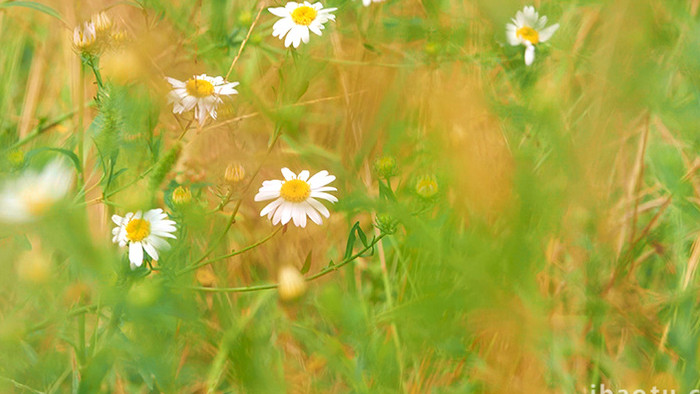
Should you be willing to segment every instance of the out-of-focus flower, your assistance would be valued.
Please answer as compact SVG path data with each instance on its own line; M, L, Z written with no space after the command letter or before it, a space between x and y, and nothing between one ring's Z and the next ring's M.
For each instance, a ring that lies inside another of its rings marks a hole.
M279 282L278 291L280 298L284 301L291 301L298 298L304 294L307 288L306 282L303 276L296 267L287 265L280 269L278 276L278 284Z
M18 278L23 281L34 284L43 284L48 282L51 274L51 263L50 256L38 247L34 247L33 249L22 254L17 261L17 270Z
M198 282L203 286L209 287L214 285L216 280L216 276L210 266L206 266L197 270L195 275Z
M439 189L437 181L433 175L426 175L419 178L416 184L415 190L418 195L423 198L428 199L432 198L437 194Z
M383 0L362 0L364 6L367 7L371 5L373 3L377 3L385 1Z
M120 247L129 246L128 254L132 269L139 267L143 264L143 254L144 250L154 260L158 260L158 250L167 250L170 246L164 238L177 238L172 234L176 229L174 221L166 219L168 216L164 213L162 209L153 209L143 213L140 211L133 213L129 212L123 217L113 214L112 219L117 226L112 230L113 238L113 243L118 243Z
M245 177L245 169L241 164L237 163L230 163L225 170L224 177L226 181L232 183L236 183L242 181Z
M223 102L220 96L232 95L239 93L233 88L240 84L237 82L227 82L222 76L212 77L203 74L198 76L195 76L184 82L166 76L167 81L171 84L173 88L169 94L169 102L173 104L173 112L179 114L194 109L194 117L198 120L200 125L203 125L209 115L215 120L217 116L216 107Z
M94 26L96 34L99 40L104 37L111 38L111 30L113 26L113 23L110 17L104 12L101 12L91 17L91 22Z
M336 197L325 192L338 190L334 187L328 186L336 177L323 170L309 178L310 173L306 170L301 171L298 176L286 167L281 169L285 180L275 180L265 181L254 198L255 202L276 199L261 210L260 216L267 215L273 224L285 224L292 220L297 227L306 227L307 216L319 226L322 222L321 214L327 218L331 215L327 208L314 198L320 198L332 202L339 201Z
M171 198L173 203L177 205L185 205L192 201L192 196L190 188L186 186L181 185L173 190Z
M384 156L377 159L374 163L374 171L379 177L384 179L389 178L396 175L398 171L397 163L395 158L391 156Z
M55 160L44 167L42 171L38 173L31 170L27 171L18 178L7 182L0 192L0 221L19 223L29 222L41 216L54 204L65 197L73 182L74 174L72 169L59 160Z
M129 37L125 30L117 30L111 33L111 40L113 44L115 47L119 47L125 44L129 39Z
M540 17L538 13L533 6L526 6L522 11L518 11L512 21L506 25L506 36L511 46L523 45L526 47L525 52L525 64L529 66L533 63L535 56L535 46L540 43L548 41L554 33L559 27L558 23L545 28L547 21L547 16Z
M21 167L24 163L25 157L25 155L23 151L19 149L18 149L11 151L7 156L7 158L9 162L13 167L17 168Z
M309 31L321 37L324 24L330 20L335 20L335 15L331 14L338 8L330 8L324 9L322 4L319 2L312 4L306 1L302 3L289 2L283 7L267 8L272 14L282 18L273 25L273 36L282 39L286 34L285 47L292 45L297 48L301 42L308 43L310 35Z
M96 41L97 37L96 30L94 23L90 22L84 22L82 26L77 26L74 28L73 39L73 43L75 48L80 52L85 52L90 53L96 51Z

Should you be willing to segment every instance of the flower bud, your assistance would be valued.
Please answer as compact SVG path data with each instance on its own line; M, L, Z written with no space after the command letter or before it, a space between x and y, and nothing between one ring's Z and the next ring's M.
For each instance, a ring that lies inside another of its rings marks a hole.
M227 182L232 183L236 183L242 181L245 177L245 169L241 164L237 163L232 163L228 165L225 171L224 177Z
M75 48L80 52L84 52L91 53L96 50L96 30L95 25L91 22L85 22L82 27L77 25L74 30L73 39L73 43Z
M192 199L192 195L189 187L181 185L174 189L171 197L172 201L175 205L179 205L181 206L190 203Z
M22 281L37 285L47 283L51 275L51 264L49 256L42 252L40 249L35 248L30 251L24 253L18 260L17 269L18 278Z
M278 276L279 285L278 290L280 297L283 301L291 301L300 297L305 293L307 286L306 282L303 276L297 268L288 265L280 269Z
M244 11L239 14L238 19L238 23L244 26L248 26L252 22L253 18L252 12L248 11Z
M384 156L377 159L374 163L374 171L378 177L386 179L396 175L398 171L397 163L395 158L391 156Z
M109 33L113 25L111 18L104 12L101 12L92 16L91 21L95 28L96 35L101 38L107 33L106 35L109 36L108 32Z
M435 196L438 192L438 185L435 176L431 175L424 175L419 178L416 184L415 190L417 194L421 197L425 199L429 199Z
M24 163L25 159L25 155L23 151L19 149L18 149L11 151L7 156L7 158L11 166L15 168L21 168Z
M397 226L397 221L392 217L388 215L379 215L376 219L375 226L382 232L388 234L392 234L396 232Z
M213 286L216 280L216 277L211 268L212 267L203 267L196 271L196 276L195 274L197 280L202 286L209 287Z
M129 305L138 308L145 308L153 306L157 301L161 294L161 290L157 285L150 281L144 281L139 283L135 283L128 291L126 298Z

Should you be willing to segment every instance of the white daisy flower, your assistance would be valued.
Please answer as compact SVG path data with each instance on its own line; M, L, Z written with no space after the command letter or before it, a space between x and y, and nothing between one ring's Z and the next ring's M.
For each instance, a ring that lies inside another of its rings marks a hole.
M194 118L198 120L200 125L203 125L209 115L215 120L217 116L216 107L224 101L219 96L238 94L235 88L240 83L236 82L227 82L222 76L212 77L202 74L203 75L195 76L184 82L166 76L167 81L172 85L173 89L168 95L169 103L173 103L173 112L179 114L194 109Z
M321 214L327 218L331 215L327 208L314 198L324 199L331 202L337 202L338 198L325 192L337 190L336 187L326 186L337 178L324 170L309 178L310 173L306 170L301 171L298 176L286 167L281 169L285 180L275 180L265 181L254 198L255 202L276 199L261 210L260 216L267 215L274 225L280 223L285 226L291 219L297 227L306 227L306 215L319 226L322 222Z
M366 7L370 6L373 2L376 3L382 2L385 0L362 0L364 6Z
M41 216L54 204L65 197L72 185L74 177L74 171L60 160L54 160L44 167L40 173L30 170L25 171L19 178L8 181L0 192L0 221L16 223L27 223Z
M525 64L528 66L533 63L535 56L535 46L540 43L548 41L554 33L559 27L558 23L545 28L547 21L547 16L540 17L533 6L525 6L523 10L517 12L515 18L512 18L512 23L506 24L506 33L508 41L512 46L523 45L526 47L525 52Z
M139 211L135 213L129 212L123 217L116 215L112 215L112 220L117 226L112 231L113 236L112 243L118 243L120 247L129 246L128 255L132 269L139 267L143 264L143 254L144 250L155 262L159 259L158 254L158 250L168 250L170 246L164 238L177 238L172 234L176 229L174 221L165 219L169 216L160 209L153 209L143 213Z
M303 3L289 2L283 7L267 8L271 13L282 18L273 25L273 36L282 39L286 34L285 47L292 45L297 48L301 42L309 43L309 31L321 36L324 28L324 24L330 20L335 20L335 15L330 14L338 8L330 8L324 9L322 4L319 2L312 4L306 1Z

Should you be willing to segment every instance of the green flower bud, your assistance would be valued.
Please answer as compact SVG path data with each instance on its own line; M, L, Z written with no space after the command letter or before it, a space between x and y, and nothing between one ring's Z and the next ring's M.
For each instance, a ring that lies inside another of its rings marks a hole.
M424 175L419 178L416 184L415 189L416 193L421 197L425 199L429 199L433 197L437 194L439 190L437 181L434 175Z
M374 171L379 178L387 179L398 174L398 168L396 160L393 156L384 156L377 159L374 163Z

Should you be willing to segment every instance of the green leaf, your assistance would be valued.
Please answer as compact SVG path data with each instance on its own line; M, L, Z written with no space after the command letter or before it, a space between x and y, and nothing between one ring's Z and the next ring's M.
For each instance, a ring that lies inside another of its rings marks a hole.
M358 225L356 228L357 233L364 246L366 247L369 245L367 241L367 238L365 234L362 229Z
M68 157L73 163L78 173L81 173L80 159L78 157L75 153L69 150L60 148L44 147L39 147L41 148L36 148L28 152L25 156L25 158L27 161L37 154L47 151L52 151L60 153Z
M308 254L306 258L303 266L300 272L302 273L300 274L305 274L309 271L310 267L312 254L312 249Z
M44 4L39 3L31 1L10 1L8 2L0 3L0 8L6 8L14 6L30 8L44 13L54 17L61 21L65 23L60 14L56 10L51 7Z
M351 229L348 238L344 255L343 260L346 260L352 256L352 253L354 245L356 238L355 233L355 229L359 224L359 222L356 222Z

